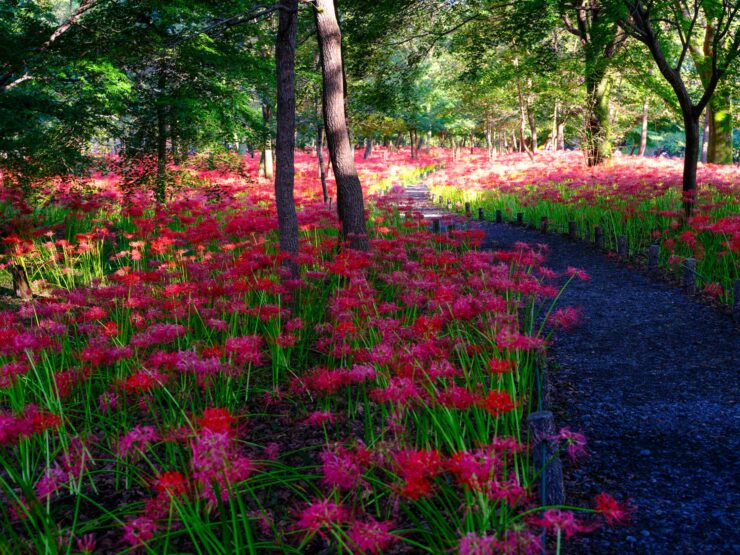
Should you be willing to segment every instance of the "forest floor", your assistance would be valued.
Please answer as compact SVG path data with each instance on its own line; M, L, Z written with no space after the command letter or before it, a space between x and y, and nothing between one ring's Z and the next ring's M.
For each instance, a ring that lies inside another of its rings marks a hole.
M687 295L669 284L655 281L597 251L593 246L553 233L546 234L516 226L470 220L470 225L486 232L485 248L510 248L516 241L549 245L548 266L561 273L571 266L586 270L591 280L571 282L557 304L579 308L582 320L577 327L556 337L550 349L553 404L557 425L583 432L588 438L589 455L572 468L566 461L566 504L591 507L598 492L607 491L623 501L629 499L637 507L628 525L605 528L566 544L564 553L639 554L740 553L740 490L740 405L740 336L729 316ZM451 215L430 204L425 184L407 188L406 195L427 218Z

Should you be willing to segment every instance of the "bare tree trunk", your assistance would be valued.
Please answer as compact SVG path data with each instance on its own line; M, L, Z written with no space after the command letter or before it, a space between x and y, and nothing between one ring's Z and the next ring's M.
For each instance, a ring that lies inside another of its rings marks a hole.
M176 114L173 106L169 106L169 121L170 149L174 164L179 165L181 162L179 150L178 133L178 128Z
M649 104L649 96L646 96L644 102L643 107L641 127L641 132L640 145L638 155L640 156L644 156L646 150L648 133L648 126Z
M167 112L163 98L166 81L164 62L160 68L158 82L159 96L156 107L157 123L157 172L155 186L155 199L158 204L164 204L166 197L166 190L167 138Z
M711 99L707 108L709 116L708 150L707 159L708 163L723 164L732 164L733 127L732 98L728 92L718 90Z
M365 150L363 155L363 159L367 160L370 156L372 154L373 148L373 139L369 137L367 138L366 139L366 143Z
M330 155L337 184L337 200L339 216L342 223L342 235L349 243L350 248L361 250L369 250L364 210L364 201L360 182L354 163L354 154L349 138L345 113L344 96L343 69L341 47L341 34L337 19L333 0L316 0L315 18L322 65L324 99L323 106L324 118Z
M699 130L698 117L694 118L693 116L684 114L685 132L685 142L686 146L684 162L683 181L683 191L685 212L688 217L691 214L697 191L697 170L699 154Z
M703 131L701 140L700 155L701 162L707 163L708 155L709 132L710 126L710 109L708 105L704 112L704 120Z
M430 128L427 132L426 151L428 156L432 153L431 152L432 132Z
M297 16L298 0L280 0L279 23L276 42L277 118L275 194L278 219L278 227L280 250L292 257L285 262L293 277L298 277L298 267L294 258L298 253L299 242L297 217L295 207L294 190L295 106L295 55L297 31Z
M265 140L260 163L261 164L263 176L268 179L272 179L274 174L274 167L272 145L270 125L271 117L271 111L270 107L267 103L263 103L262 108L263 120L267 129L267 136Z
M317 142L318 174L321 182L323 199L324 203L328 205L329 199L326 177L324 154L323 150L324 148L324 130L323 123L319 123L317 126Z

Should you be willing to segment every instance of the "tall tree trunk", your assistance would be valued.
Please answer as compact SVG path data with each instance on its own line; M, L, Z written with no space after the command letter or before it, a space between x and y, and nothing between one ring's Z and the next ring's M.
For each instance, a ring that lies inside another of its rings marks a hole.
M550 146L551 150L556 151L558 150L558 132L559 114L560 106L559 101L556 101L553 111L553 116L551 133Z
M321 182L323 199L324 203L328 205L329 199L326 177L324 154L324 128L323 123L319 122L317 126L317 150L318 170L318 174Z
M173 106L169 106L169 125L170 145L170 149L174 163L178 165L182 162L180 154L180 149L178 133L179 129L176 114Z
M431 155L431 152L432 132L430 128L427 132L426 151L427 155Z
M612 153L611 136L609 121L609 100L611 81L606 69L604 60L599 59L598 52L594 60L593 47L587 48L585 69L586 99L587 105L585 127L585 153L588 166L595 166L610 158Z
M366 140L365 150L363 155L363 159L368 160L371 154L372 154L373 148L373 139L369 137Z
M710 121L710 109L708 105L704 112L704 119L703 130L701 138L700 157L701 162L707 163L708 154L708 150Z
M166 78L163 61L158 80L159 96L156 107L157 123L157 172L155 186L155 199L158 204L164 204L166 197L166 176L167 154L167 112L163 97L166 84Z
M277 116L275 195L277 209L280 250L291 257L286 263L293 277L298 276L298 267L294 258L298 253L299 242L297 217L295 207L294 190L295 106L295 55L297 31L297 16L298 0L280 0L281 7L276 42Z
M530 128L532 152L536 153L538 149L538 138L534 113L529 104L527 104L527 115L529 127Z
M717 90L710 100L708 108L709 118L709 135L707 158L707 162L717 164L732 164L733 131L732 100L731 96L727 91Z
M366 227L362 189L354 163L354 153L350 143L345 113L342 53L341 52L341 34L337 19L333 0L316 0L315 17L318 41L321 54L324 98L323 107L325 125L330 155L337 185L337 205L342 227L343 238L349 242L350 249L369 250L369 243Z
M271 116L271 110L269 105L263 102L262 107L263 120L267 129L267 134L263 149L261 161L263 176L268 179L272 179L274 174L274 169L272 143L270 126Z
M644 156L646 150L648 133L648 126L649 104L649 96L646 96L644 100L643 107L641 122L641 131L640 144L638 154L640 156Z
M415 131L410 129L409 133L410 141L411 157L412 159L416 159L415 141Z
M684 208L687 216L691 214L697 191L697 170L699 154L699 125L698 118L684 112L685 136L685 143L686 147L685 152L683 178L683 186Z

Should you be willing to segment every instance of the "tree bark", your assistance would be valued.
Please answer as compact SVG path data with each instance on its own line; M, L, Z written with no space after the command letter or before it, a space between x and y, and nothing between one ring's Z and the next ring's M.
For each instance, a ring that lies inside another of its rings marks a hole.
M649 103L649 96L646 96L643 105L643 109L641 121L641 131L640 144L638 154L640 156L644 156L647 147L648 127Z
M298 254L299 243L297 218L294 195L295 101L295 55L297 31L297 16L298 0L280 0L281 5L276 43L277 115L276 157L275 193L278 219L278 227L280 250L291 257L285 262L293 278L298 276L298 267L294 257Z
M686 147L684 160L683 183L683 196L685 213L688 217L691 213L695 200L697 189L697 178L696 178L699 154L699 128L698 117L684 113L685 135L685 141Z
M315 19L322 66L323 84L323 111L328 145L337 185L337 206L342 226L342 235L352 249L363 250L369 249L364 210L364 201L361 185L354 163L354 154L350 142L345 113L344 96L343 68L341 48L341 34L337 19L333 0L316 0Z
M367 160L370 156L372 154L373 148L373 139L369 137L367 138L366 139L365 150L363 155L363 159Z
M263 176L268 179L272 179L274 175L274 169L272 145L270 125L271 115L270 105L263 103L262 106L263 120L267 129L267 133L261 158L261 163Z
M590 62L587 54L585 82L586 80L587 104L585 127L585 144L587 165L592 166L600 164L611 157L612 150L611 139L611 132L609 122L609 97L611 82L603 63L603 62L592 60Z
M700 158L702 163L707 163L709 134L710 109L708 105L704 112L704 120L703 131L702 135L701 140Z
M159 96L156 107L157 125L157 172L155 184L155 199L158 204L164 204L166 197L167 133L167 111L163 99L166 82L166 77L164 67L164 63L162 63L162 67L160 67L158 81Z
M709 118L709 126L707 158L707 162L717 164L732 164L733 130L732 103L732 99L730 94L724 91L717 91L710 100L708 108Z

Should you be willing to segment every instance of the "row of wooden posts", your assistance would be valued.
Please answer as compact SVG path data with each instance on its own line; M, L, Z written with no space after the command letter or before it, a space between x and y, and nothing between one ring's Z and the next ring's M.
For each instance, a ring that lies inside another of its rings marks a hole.
M682 264L682 270L681 282L684 289L690 294L695 294L697 290L696 258L685 258ZM652 275L657 275L659 268L660 248L659 244L651 244L648 248L647 254L648 264L648 272ZM740 280L736 280L734 284L734 302L732 310L733 319L740 325ZM621 234L617 239L617 255L620 260L627 260L629 256L629 247L627 237ZM604 229L600 226L594 226L594 245L599 250L604 250ZM568 237L572 240L578 240L577 221L568 221ZM549 225L547 215L540 218L539 228L542 233L547 233ZM524 216L523 212L517 212L512 225L524 226ZM504 223L503 210L495 210L495 222L499 224ZM472 218L471 202L465 202L464 207L466 217ZM439 219L433 219L432 228L435 233L440 233L440 224ZM478 207L478 221L485 221L484 208ZM446 199L446 206L448 211L452 211L452 199ZM590 239L590 224L587 223L586 241ZM438 203L444 205L445 201L442 196L438 196ZM454 224L449 224L448 231L454 231Z

